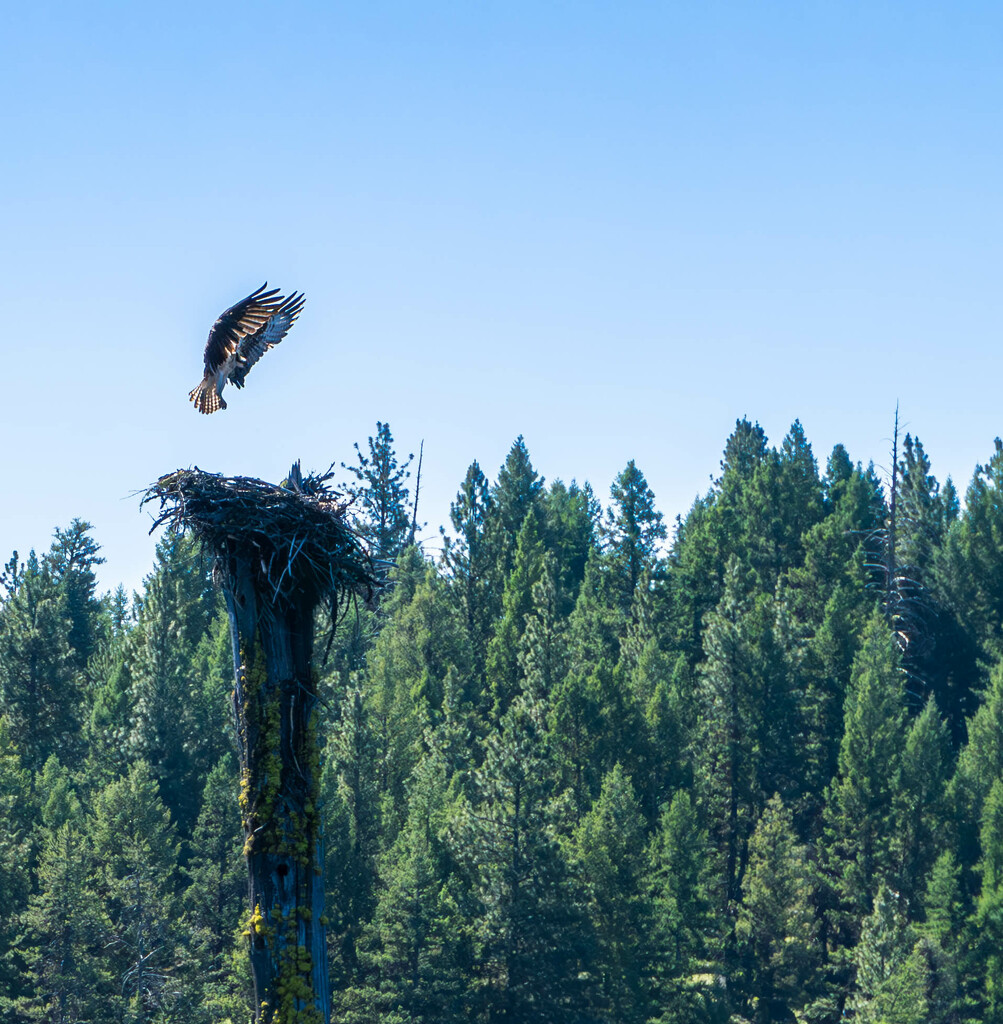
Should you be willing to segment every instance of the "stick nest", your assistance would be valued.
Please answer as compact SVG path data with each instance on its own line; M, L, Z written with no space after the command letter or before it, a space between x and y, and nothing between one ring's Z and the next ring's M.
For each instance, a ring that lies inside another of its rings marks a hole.
M217 579L228 574L231 558L246 558L254 568L257 590L276 604L298 599L339 601L354 594L369 602L381 585L374 562L344 517L351 501L326 485L332 474L302 476L297 462L281 486L248 477L227 477L198 469L180 470L161 477L146 491L141 504L160 501L150 532L163 525L179 533L191 532L216 559L214 569Z

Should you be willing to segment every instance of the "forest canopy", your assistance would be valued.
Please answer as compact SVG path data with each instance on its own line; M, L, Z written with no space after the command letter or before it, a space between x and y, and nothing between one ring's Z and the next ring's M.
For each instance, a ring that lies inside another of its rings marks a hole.
M316 647L324 712L323 814L332 1019L347 1024L527 1021L668 1024L1003 1021L1003 444L998 440L961 499L951 481L938 482L920 439L905 435L884 478L837 445L821 468L798 421L776 446L757 424L742 418L727 441L715 482L670 529L640 468L630 460L602 498L586 483L543 480L520 436L492 481L475 461L460 484L438 552L417 548L410 458L399 458L385 422L336 478L375 557L393 567L377 597L336 618L318 612ZM101 554L88 522L72 518L43 554L12 555L0 575L0 1015L7 1021L245 1022L253 1013L246 950L250 927L229 694L234 681L226 612L195 540L165 532L140 593L96 592Z

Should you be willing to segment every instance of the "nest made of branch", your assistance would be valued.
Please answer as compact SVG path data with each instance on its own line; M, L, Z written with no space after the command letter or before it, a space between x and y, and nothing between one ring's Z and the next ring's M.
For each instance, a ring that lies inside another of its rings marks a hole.
M325 484L329 476L301 478L298 463L282 486L247 477L227 477L198 469L180 470L161 477L146 491L141 504L160 501L151 532L160 526L193 534L216 558L216 573L232 572L231 559L247 559L256 577L256 588L274 603L301 598L338 601L342 596L357 595L369 602L380 585L373 560L344 518L350 502Z

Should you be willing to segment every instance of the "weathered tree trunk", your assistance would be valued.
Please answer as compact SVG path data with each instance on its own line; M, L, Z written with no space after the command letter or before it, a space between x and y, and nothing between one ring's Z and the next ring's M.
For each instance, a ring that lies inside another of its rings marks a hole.
M298 460L281 486L246 477L226 477L191 468L166 474L148 489L142 503L160 501L152 529L164 525L178 532L191 531L214 557L214 573L222 583L231 627L235 681L233 702L241 771L241 805L249 879L249 919L247 928L258 1024L329 1024L329 1005L324 908L323 857L319 810L320 756L318 733L318 697L312 668L313 618L316 605L323 599L335 617L339 599L372 599L379 586L371 557L344 518L349 503L326 485L332 473L303 476Z
M241 767L241 802L249 880L250 919L247 930L255 991L256 1021L286 1024L329 1024L329 1003L324 904L323 853L319 814L320 754L317 729L318 701L312 667L314 598L303 591L278 601L256 589L255 553L231 541L225 562L224 588L233 642L235 685L233 696Z

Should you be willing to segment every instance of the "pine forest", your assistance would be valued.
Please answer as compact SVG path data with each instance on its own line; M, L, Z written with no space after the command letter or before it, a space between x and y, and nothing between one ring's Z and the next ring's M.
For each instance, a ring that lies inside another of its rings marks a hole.
M921 441L897 434L886 472L856 461L841 445L817 458L798 421L773 445L758 424L738 420L711 485L674 524L665 522L641 468L630 460L606 491L539 475L520 436L492 480L475 461L467 470L436 545L415 546L417 468L383 422L334 477L387 583L373 600L318 613L314 657L323 709L321 807L331 1019L339 1024L837 1024L1003 1024L1003 443L997 440L963 492L935 477ZM248 939L270 923L248 900L231 695L234 663L226 611L209 559L190 536L163 532L140 593L98 592L96 569L103 561L92 523L67 516L47 552L12 553L0 577L0 1022L244 1024L255 1017Z

